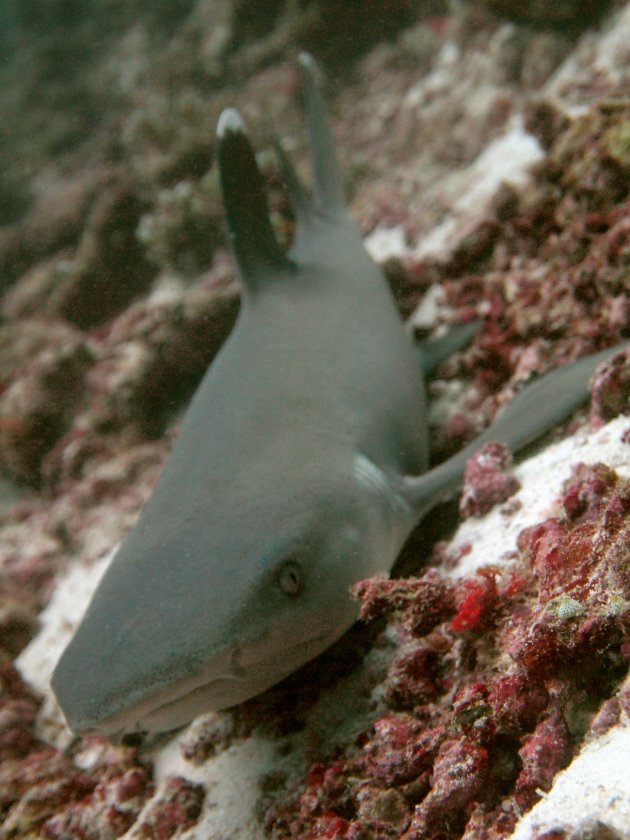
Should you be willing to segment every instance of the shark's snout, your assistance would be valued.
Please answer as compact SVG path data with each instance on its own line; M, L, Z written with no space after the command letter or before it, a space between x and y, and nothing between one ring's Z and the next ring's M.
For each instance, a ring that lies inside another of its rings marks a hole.
M320 633L292 644L285 639L283 644L271 635L244 646L235 645L221 652L207 662L200 674L170 685L166 688L105 718L77 723L69 721L72 729L84 733L96 731L116 739L125 733L138 732L153 734L171 731L183 726L199 715L211 709L217 711L230 708L269 688L290 674L300 664L316 656L328 647L332 640L329 633Z

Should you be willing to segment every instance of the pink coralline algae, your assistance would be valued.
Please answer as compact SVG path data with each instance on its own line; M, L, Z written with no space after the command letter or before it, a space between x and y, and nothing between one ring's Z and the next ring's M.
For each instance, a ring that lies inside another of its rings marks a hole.
M630 414L630 351L626 349L618 354L603 365L596 372L591 382L591 423L595 426L599 426L622 413ZM630 321L630 313L625 313L625 321Z
M438 693L437 676L437 667L439 660L439 654L429 641L423 639L400 647L399 651L391 665L385 687L384 695L389 706L395 710L413 709L416 705L433 701Z
M403 836L408 840L419 840L428 834L435 825L440 826L447 822L449 815L459 813L479 797L486 783L489 767L490 757L488 749L473 740L456 738L446 741L439 750L433 766L432 785L430 792L415 809L415 813L409 831Z
M141 823L137 828L137 836L151 840L167 840L177 833L194 826L200 815L205 795L205 790L202 785L193 783L181 777L171 777L168 782L158 801L153 804Z
M148 775L146 769L139 767L132 767L128 769L117 769L110 773L104 773L101 779L91 793L80 801L62 810L46 821L42 828L42 836L50 840L63 840L69 836L97 840L114 840L129 829L136 820L147 796L153 788L148 782Z
M11 527L5 527L1 551L2 569L0 580L0 655L4 660L0 665L0 819L3 838L34 836L54 840L71 837L88 840L109 840L124 834L135 821L152 791L151 774L132 749L116 748L103 739L85 739L67 755L42 743L37 734L37 719L40 703L27 688L9 660L24 648L36 626L36 612L47 599L55 571L60 567L68 540L78 547L92 541L93 524L108 521L110 532L123 530L125 517L142 502L138 495L140 484L129 483L130 470L142 474L150 484L151 463L156 468L155 451L147 446L144 452L127 453L125 457L106 464L99 479L97 470L45 510L37 503L24 503L15 511Z
M573 748L571 736L563 716L559 710L554 710L549 717L542 721L535 729L532 734L525 737L523 747L518 751L522 764L522 769L516 781L514 797L520 808L527 811L540 797L539 790L549 791L555 774L568 764L573 754Z
M512 455L504 445L494 442L488 442L466 463L463 489L460 499L459 509L462 517L479 516L488 512L495 504L505 501L520 488L518 480L507 471L512 463Z
M152 788L148 771L137 762L135 752L128 748L115 749L102 739L92 744L93 762L89 770L80 769L70 758L53 749L41 746L35 749L23 760L9 759L3 762L0 774L0 813L3 818L3 838L35 836L52 840L73 837L89 840L113 840L123 834L135 820Z
M94 788L96 782L88 774L72 767L68 761L56 751L44 749L32 752L27 759L19 762L12 760L4 762L0 776L0 806L3 818L3 830L6 837L23 837L38 831L42 837L42 829L48 818L63 808L88 796Z
M277 801L266 816L271 837L402 838L406 840L449 840L462 837L495 839L509 835L519 815L530 808L551 785L557 772L568 764L586 733L611 726L622 700L614 698L630 659L630 484L603 465L579 465L566 483L556 516L520 533L520 554L509 571L484 569L463 582L449 582L433 568L420 579L395 580L371 579L355 587L366 620L387 616L399 635L399 649L391 661L381 696L381 713L370 728L332 762L313 764L306 784L285 802ZM427 621L420 621L421 605L427 605ZM598 709L607 702L608 715Z
M8 662L1 662L0 667L0 764L13 759L17 759L27 756L37 745L33 732L33 728L38 708L38 704L28 691L12 664Z
M434 627L443 622L454 610L454 589L437 571L429 570L422 578L415 580L405 580L374 577L358 583L353 590L353 594L360 599L360 618L366 622L385 612L389 612L393 609L402 612L403 626L416 636L428 634Z
M567 485L564 498L565 516L550 519L521 533L520 543L530 560L539 588L538 604L529 617L536 632L528 635L521 634L517 622L505 633L509 654L534 675L545 676L579 666L578 673L572 676L588 686L595 673L600 681L607 672L612 679L627 664L623 654L630 624L630 576L628 563L630 488L604 465L578 465Z

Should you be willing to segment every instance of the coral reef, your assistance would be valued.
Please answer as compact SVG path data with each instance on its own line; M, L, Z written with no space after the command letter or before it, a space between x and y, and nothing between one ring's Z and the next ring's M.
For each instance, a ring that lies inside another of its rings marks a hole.
M46 688L46 677L116 543L125 535L159 475L182 409L235 321L239 296L224 242L216 179L211 167L214 125L223 105L238 104L254 133L277 233L289 244L293 230L292 212L270 149L268 123L274 123L301 170L306 149L293 56L303 46L326 58L329 95L354 214L412 327L418 334L477 316L484 323L469 347L442 363L431 385L432 458L437 462L476 435L531 377L628 337L630 281L630 7L577 1L555 4L479 1L448 10L443 2L367 4L359 26L353 4L274 2L255 14L241 2L60 4L9 2L0 41L15 48L0 64L6 119L0 145L0 474L0 627L0 836L11 838L216 836L219 827L230 836L432 840L622 836L604 801L583 818L553 812L553 794L574 771L586 791L590 746L625 731L628 715L630 489L626 458L584 457L583 437L570 444L564 488L526 520L531 493L543 496L550 474L519 472L502 448L491 444L469 463L461 505L467 531L450 543L449 509L440 509L409 539L398 579L370 578L355 587L363 622L322 657L276 688L233 712L203 717L170 743L114 746L95 736L73 743ZM590 413L580 412L549 438L587 427L628 450L630 426L617 416L628 412L628 351L601 367L593 379ZM498 535L493 548L469 535L490 522ZM615 753L607 753L600 786L605 789ZM572 16L589 29L582 38L565 21ZM594 21L609 8L619 10L597 29ZM357 38L349 45L346 30L357 23Z

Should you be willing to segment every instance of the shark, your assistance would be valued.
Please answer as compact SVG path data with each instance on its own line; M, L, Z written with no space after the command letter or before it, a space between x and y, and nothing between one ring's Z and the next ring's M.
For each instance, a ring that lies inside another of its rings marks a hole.
M268 689L329 647L357 619L358 607L349 594L353 584L372 575L389 573L410 531L434 504L457 490L468 458L486 441L497 439L516 452L555 425L588 397L588 380L597 365L620 348L608 349L551 372L524 389L485 432L449 460L430 470L425 375L449 352L471 338L475 324L417 348L405 329L383 274L365 250L358 227L350 218L316 63L309 54L300 56L313 179L313 191L307 190L281 144L276 150L296 216L296 235L287 253L280 246L271 223L263 183L242 119L236 109L225 109L218 122L216 148L229 242L240 276L242 304L236 325L204 377L190 405L158 485L104 575L79 626L53 672L51 687L71 730L77 733L99 732L115 738L133 732L158 733L180 728L202 712L232 707Z

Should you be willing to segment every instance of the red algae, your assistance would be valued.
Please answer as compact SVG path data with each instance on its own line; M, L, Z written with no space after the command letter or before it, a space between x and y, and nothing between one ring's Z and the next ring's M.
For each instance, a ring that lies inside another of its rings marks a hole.
M586 467L579 465L565 488L564 507L574 517L551 519L521 534L521 547L526 549L540 588L538 603L528 618L536 632L523 633L516 630L516 623L507 633L513 640L507 644L510 655L534 674L548 674L554 669L572 667L579 663L581 678L586 682L593 677L593 670L616 673L622 665L618 652L628 633L630 582L627 566L630 508L628 483L619 480L607 468L597 465Z
M478 628L492 617L497 597L497 590L495 576L491 570L482 569L475 577L464 582L461 588L462 596L459 602L456 615L451 622L451 628L457 632L471 631Z
M543 99L533 106L531 130L540 133L549 155L535 168L535 183L501 207L500 203L492 212L501 215L501 231L482 260L447 261L432 265L435 283L441 283L445 305L465 314L480 300L484 300L484 323L469 349L459 356L458 367L443 365L440 375L449 380L467 374L474 385L464 402L454 408L454 428L448 419L445 425L447 436L438 443L441 457L462 444L460 429L468 429L471 437L532 376L626 338L630 287L626 268L630 238L627 160L609 152L612 138L627 125L628 107L626 98L609 109L595 105L581 118L570 120L551 103ZM628 408L627 352L594 376L592 420L596 426Z
M603 464L586 465L578 462L572 469L572 478L565 484L563 500L563 508L566 515L570 520L577 522L584 522L594 519L600 511L605 496L609 494L614 487L616 480L615 472Z

